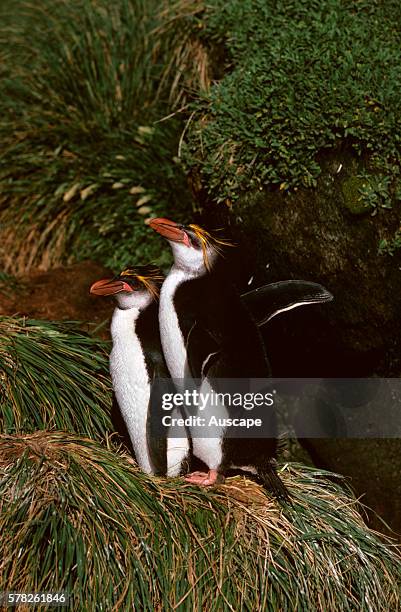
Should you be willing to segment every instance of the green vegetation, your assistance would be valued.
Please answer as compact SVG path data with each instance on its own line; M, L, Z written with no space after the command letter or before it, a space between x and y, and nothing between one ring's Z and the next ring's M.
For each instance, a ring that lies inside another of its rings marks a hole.
M284 190L301 186L310 187L315 185L320 172L319 154L324 150L347 146L364 157L367 164L382 168L381 184L363 196L373 207L380 206L395 192L394 175L399 175L401 119L399 108L399 94L401 87L401 70L399 56L401 41L401 4L396 1L375 2L360 0L330 0L323 2L312 0L294 0L278 4L270 0L234 0L228 3L221 0L211 0L201 19L200 37L206 41L224 42L225 74L195 106L197 113L191 123L186 154L186 165L199 168L206 188L216 201L229 203L245 192L267 186L277 186Z
M233 610L368 610L383 611L400 609L401 564L395 553L366 528L357 510L358 504L328 473L295 465L282 467L281 475L293 495L294 507L284 508L267 497L259 485L238 476L212 491L190 486L179 480L148 477L133 466L126 456L111 451L95 442L66 434L40 432L29 437L0 436L0 528L2 535L2 559L0 563L0 590L30 591L34 590L55 591L64 589L72 593L74 610L103 610L207 609L212 611Z
M343 180L341 186L342 192L344 199L344 204L352 214L358 215L368 212L372 213L374 209L371 206L371 202L364 199L364 194L367 189L367 185L369 185L367 177L356 175L358 176L351 176Z
M38 263L47 267L89 257L118 269L138 258L138 263L154 259L163 265L169 249L160 257L160 240L147 229L144 219L162 214L179 218L188 202L185 177L176 156L180 131L176 120L157 122L169 113L170 82L166 70L169 57L160 37L150 35L158 24L157 13L161 4L155 1L127 0L111 3L106 0L40 0L35 4L22 0L12 4L0 6L0 78L2 94L0 98L0 217L2 257L8 271L19 273Z
M315 186L320 172L320 153L343 146L361 156L369 178L358 199L357 212L366 206L374 212L401 198L399 93L401 84L401 70L399 61L401 5L397 2L291 0L278 6L271 0L213 0L206 4L196 0L190 2L123 0L113 3L102 0L39 0L34 6L26 0L17 0L10 6L0 6L0 193L0 255L7 271L18 273L38 264L48 267L89 257L117 269L130 263L154 260L163 267L169 260L168 248L161 251L160 240L148 230L144 221L154 214L184 219L192 214L184 170L193 172L215 201L230 204L243 193L264 187L290 189Z
M180 220L191 216L185 172L190 169L215 201L231 203L244 192L270 186L284 190L314 186L320 171L319 154L326 149L349 147L361 160L355 180L343 186L354 213L374 212L401 198L400 167L399 63L401 7L397 1L290 0L277 6L273 0L191 1L124 0L17 0L0 6L0 258L6 271L0 274L0 289L25 290L13 276L37 265L49 267L90 257L115 269L152 260L164 267L170 252L144 222L158 214ZM255 484L238 477L211 491L192 487L179 480L151 478L139 471L130 458L109 445L111 389L108 373L108 344L85 334L78 323L58 323L0 316L0 531L1 535L0 590L51 591L65 589L74 595L74 610L164 609L381 610L400 610L401 566L395 550L365 527L357 501L331 473L296 465L282 465L281 476L292 493L293 507L281 507ZM397 232L393 243L382 241L382 251L392 253L401 243Z
M0 291L5 293L14 292L19 293L24 291L24 284L21 280L16 278L12 275L8 274L5 272L0 271Z
M90 338L80 330L77 323L55 323L0 316L0 431L6 433L28 433L40 429L58 429L82 434L101 440L112 431L110 418L111 400L111 385L108 374L108 357L106 351L108 343Z
M382 239L379 244L378 250L378 254L382 255L386 254L392 256L401 248L401 229L396 231L392 239L388 240L389 239Z

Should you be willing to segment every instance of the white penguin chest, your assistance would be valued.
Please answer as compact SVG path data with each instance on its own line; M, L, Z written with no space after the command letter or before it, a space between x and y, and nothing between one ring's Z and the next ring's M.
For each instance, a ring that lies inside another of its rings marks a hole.
M186 363L187 360L185 342L180 328L177 314L174 304L174 296L177 288L187 279L182 271L173 269L169 274L163 284L160 297L159 318L160 333L164 356L172 379L184 379Z
M113 346L110 356L110 371L114 390L120 410L128 430L138 464L146 473L154 473L149 454L147 439L147 424L150 394L150 382L142 347L135 331L135 322L138 312L133 309L123 310L116 308L113 315L111 330Z

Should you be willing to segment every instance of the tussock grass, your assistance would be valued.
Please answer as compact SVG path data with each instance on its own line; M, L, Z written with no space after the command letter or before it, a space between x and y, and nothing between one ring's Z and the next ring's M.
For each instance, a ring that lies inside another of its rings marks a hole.
M206 610L369 610L400 610L401 564L395 550L366 528L361 517L358 504L329 473L297 465L282 465L281 476L292 493L294 506L283 508L265 494L259 485L240 477L228 479L226 484L212 490L195 489L182 481L148 477L139 471L127 456L104 447L93 441L57 432L38 432L28 436L0 436L0 530L2 534L2 556L0 562L0 589L21 590L50 590L65 589L73 593L73 609Z
M160 241L146 227L144 221L152 216L169 215L179 219L189 204L185 177L176 155L181 128L175 118L159 122L172 111L169 99L178 86L172 84L167 68L172 54L162 36L156 38L162 6L155 0L121 0L111 3L106 0L39 0L35 5L26 0L17 0L10 6L0 7L0 88L0 141L2 152L0 156L0 255L6 270L15 274L22 273L34 266L45 268L86 258L96 259L115 269L153 259L161 265L168 257L168 249L161 253Z
M110 417L111 403L111 382L108 375L108 343L92 338L81 331L78 323L58 323L13 317L0 317L0 431L7 433L28 433L40 429L59 429L82 434L102 440L112 429Z
M190 101L201 94L208 94L214 72L211 45L199 35L204 25L202 20L205 12L205 6L202 0L174 0L165 2L165 6L159 11L159 24L152 33L155 38L156 48L162 44L169 50L169 58L164 68L159 88L169 90L168 100L172 109L185 110L190 107Z

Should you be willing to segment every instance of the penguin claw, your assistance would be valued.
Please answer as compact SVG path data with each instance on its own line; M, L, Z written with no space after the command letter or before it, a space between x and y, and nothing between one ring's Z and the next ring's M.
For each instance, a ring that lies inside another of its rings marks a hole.
M208 473L196 471L184 477L186 481L192 484L196 484L200 486L211 486L215 484L218 484L222 482L222 475L219 474L217 470L209 470Z

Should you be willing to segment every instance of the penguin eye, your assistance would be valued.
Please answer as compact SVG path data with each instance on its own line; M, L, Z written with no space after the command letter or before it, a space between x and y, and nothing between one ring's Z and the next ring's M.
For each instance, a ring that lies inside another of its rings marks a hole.
M135 290L139 288L140 284L137 279L130 275L120 275L119 277L115 277L117 278L127 283L127 284L131 286L131 288Z
M188 233L188 235L190 239L191 245L196 248L201 248L201 242L197 236L193 234Z

